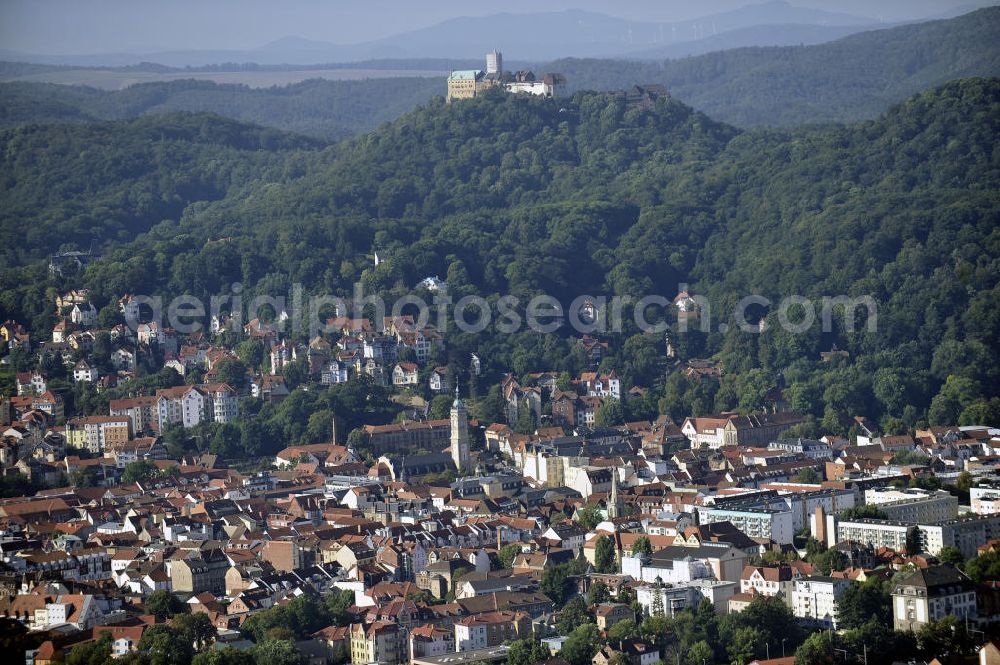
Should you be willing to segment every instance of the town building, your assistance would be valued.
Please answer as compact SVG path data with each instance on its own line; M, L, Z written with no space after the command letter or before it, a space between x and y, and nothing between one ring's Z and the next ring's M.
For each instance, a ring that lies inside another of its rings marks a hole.
M852 582L846 579L821 576L801 577L795 581L791 601L791 607L793 615L807 623L819 627L837 629L839 624L837 599Z
M894 630L917 632L924 625L948 616L954 616L964 621L977 618L975 584L963 573L952 566L946 564L913 571L897 581L892 592Z

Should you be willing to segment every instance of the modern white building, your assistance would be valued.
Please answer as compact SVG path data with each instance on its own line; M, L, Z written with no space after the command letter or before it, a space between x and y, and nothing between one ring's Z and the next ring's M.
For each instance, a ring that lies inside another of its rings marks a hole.
M658 560L654 563L651 558L639 555L621 557L622 575L630 575L633 579L653 583L658 582L668 585L679 585L697 579L710 578L714 577L712 570L704 561L690 557L666 560Z
M676 613L686 609L696 609L703 600L709 600L719 612L724 612L729 600L738 590L737 582L730 581L720 581L713 578L701 578L676 586L658 585L654 583L647 583L636 586L636 600L643 608L645 614L651 615L660 603L653 601L658 595L666 617L673 617Z
M944 491L902 490L887 488L885 489L869 489L865 491L865 504L877 506L880 511L885 514L887 519L906 522L927 523L955 519L958 515L958 498Z
M900 551L905 550L908 533L914 532L919 552L936 555L945 547L957 547L967 559L975 556L979 546L988 541L1000 537L1000 514L992 515L963 517L934 523L915 523L885 520L866 519L851 521L836 521L836 542L850 540L865 543L876 548L884 546Z
M713 579L738 583L748 557L747 552L722 542L703 542L699 546L675 545L662 549L649 556L622 556L622 573L630 576L637 580L654 583L659 579L661 583L681 584L709 579Z
M754 507L704 507L697 509L701 523L730 522L749 537L753 539L768 539L780 544L791 544L795 533L793 515L789 509Z
M817 626L836 629L838 625L838 599L845 589L853 583L849 580L822 576L811 576L797 579L792 593L791 606L793 615L807 623Z
M979 486L970 488L970 504L972 512L982 515L1000 513L1000 487L996 487L988 485L981 485Z
M836 521L835 532L836 536L834 542L853 541L870 545L875 548L887 547L897 551L902 551L906 549L907 534L912 529L916 529L916 525L912 524L882 520L865 520Z

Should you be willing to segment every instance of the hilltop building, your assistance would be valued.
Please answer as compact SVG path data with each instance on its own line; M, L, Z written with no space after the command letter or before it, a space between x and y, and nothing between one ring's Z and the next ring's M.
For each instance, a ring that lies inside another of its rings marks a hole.
M523 93L549 97L556 97L564 95L566 80L561 74L547 73L538 79L533 72L524 70L513 72L503 70L502 52L494 50L486 55L486 70L456 70L451 72L447 80L447 101L474 98L491 88L499 86L512 93Z

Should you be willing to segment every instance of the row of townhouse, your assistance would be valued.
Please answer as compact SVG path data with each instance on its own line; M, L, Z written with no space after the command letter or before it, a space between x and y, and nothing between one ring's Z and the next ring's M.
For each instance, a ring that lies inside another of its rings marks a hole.
M695 448L705 445L712 449L731 445L748 446L769 446L771 442L780 440L783 433L804 421L804 417L800 414L787 412L741 415L729 413L699 417L687 417L681 426L681 430Z
M108 416L90 416L73 418L67 421L64 433L65 441L67 445L78 448L85 448L93 454L99 454L108 449L127 442L131 439L134 431L132 420L126 415L110 415Z
M420 384L419 373L419 365L411 362L399 362L393 368L391 377L393 386L398 387L416 386ZM451 390L452 384L451 373L447 367L434 367L427 377L428 386L431 391L439 393Z
M238 392L227 384L201 384L192 386L182 386L158 390L155 396L113 400L109 404L110 416L128 417L133 432L149 429L153 423L160 432L172 426L193 427L204 421L227 423L236 419L239 415Z

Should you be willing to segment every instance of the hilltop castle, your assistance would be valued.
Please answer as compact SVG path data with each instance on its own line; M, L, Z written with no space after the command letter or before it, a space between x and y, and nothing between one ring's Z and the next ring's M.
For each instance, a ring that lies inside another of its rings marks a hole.
M561 74L548 73L538 80L532 71L509 72L503 70L502 53L498 50L494 50L486 55L486 70L453 70L447 80L447 101L473 98L490 88L501 85L510 93L524 93L550 97L560 96L564 93L566 80Z

